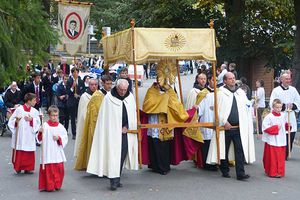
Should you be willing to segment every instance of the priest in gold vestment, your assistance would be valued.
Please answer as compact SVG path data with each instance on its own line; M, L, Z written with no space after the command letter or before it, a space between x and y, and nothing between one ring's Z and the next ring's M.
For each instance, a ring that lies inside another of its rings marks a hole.
M78 170L86 170L87 168L88 163L92 144L93 140L94 132L98 117L98 113L103 99L106 94L106 93L110 91L112 87L112 80L111 76L105 75L101 77L102 84L102 88L93 93L93 94L89 103L88 102L86 117L84 124L84 128L79 146L79 148L75 162L75 169Z
M148 90L145 97L142 108L144 112L148 115L148 124L167 124L182 123L186 121L189 117L183 105L179 100L173 88L168 83L172 84L174 80L174 76L172 77L173 68L172 64L166 62L164 63L159 63L157 70L158 77L157 78L157 82L152 85ZM171 155L171 143L170 143L174 136L173 133L173 128L150 128L147 130L149 153L150 163L148 166L155 172L165 175L170 171Z
M148 124L183 123L188 119L189 115L185 110L181 102L179 101L175 92L172 88L166 89L162 88L158 83L154 83L148 90L144 100L143 106L143 110L148 116ZM171 144L170 142L174 137L172 128L149 128L147 132L148 138L149 152L150 162L149 167L154 171L163 175L167 174L170 170L171 154Z

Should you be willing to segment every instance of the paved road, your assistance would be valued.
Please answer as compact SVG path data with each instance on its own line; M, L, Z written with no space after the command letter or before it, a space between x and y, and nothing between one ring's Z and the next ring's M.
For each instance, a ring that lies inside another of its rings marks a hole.
M68 161L65 166L65 179L63 185L62 190L58 192L39 192L37 188L38 184L38 162L36 165L36 172L32 175L15 175L11 163L10 135L6 134L4 137L0 138L0 200L33 200L37 199L41 200L57 199L71 200L100 199L98 200L108 199L112 200L117 199L134 199L138 200L168 199L209 200L213 199L232 200L251 200L255 199L260 200L281 200L285 199L294 200L299 199L300 195L300 148L296 147L293 151L293 158L286 163L286 177L281 179L269 178L264 175L261 159L262 160L263 143L255 139L257 161L254 164L245 166L246 172L252 176L248 181L242 182L236 180L235 177L234 167L231 171L232 179L225 179L221 177L219 172L209 172L195 168L192 162L188 161L182 163L178 166L173 166L170 174L163 176L150 172L145 165L142 170L134 172L125 170L122 177L124 187L115 192L108 191L109 181L104 178L100 178L81 172L73 171L74 162L72 157L74 145L74 140L70 140L65 150ZM186 76L182 78L186 86L184 89L184 95L190 89L194 78L191 76ZM151 85L151 81L147 80L141 89L141 94L145 94L146 88ZM36 153L39 154L40 148Z

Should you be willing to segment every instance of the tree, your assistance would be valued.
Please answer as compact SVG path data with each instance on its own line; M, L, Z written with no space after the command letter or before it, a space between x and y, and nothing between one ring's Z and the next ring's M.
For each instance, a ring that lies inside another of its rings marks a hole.
M291 66L294 41L294 33L291 27L294 23L294 19L293 4L292 0L190 0L116 0L107 2L103 0L100 0L101 8L97 6L99 1L95 1L94 12L92 11L92 20L101 29L102 26L111 26L113 31L118 31L129 27L129 19L136 18L136 27L195 27L200 28L206 27L210 19L214 19L218 39L221 45L217 52L218 60L225 60L231 62L237 62L238 66L247 65L247 61L254 58L262 58L268 61L267 66L273 68L287 68Z
M91 22L98 27L99 31L104 26L111 26L113 33L130 27L130 19L136 19L136 27L162 27L173 28L188 27L192 28L203 27L208 27L208 23L211 18L216 18L216 16L221 19L222 13L218 10L208 7L198 9L196 4L198 0L114 0L110 1L100 0L93 0L95 4L92 6L91 17Z
M234 61L237 65L238 66L242 66L244 65L244 59L245 43L244 38L245 30L245 26L244 22L245 18L245 8L246 10L245 0L225 0L224 3L224 7L226 15L226 21L225 25L226 35L226 39L224 42L224 48L221 49L223 54L227 61ZM238 68L240 69L240 70L244 68L242 67Z
M33 0L29 1L23 0L0 0L0 86L6 86L13 80L18 80L24 78L24 67L28 60L32 60L35 63L43 63L50 55L46 52L50 44L56 44L58 36L55 30L50 25L47 13L43 9L43 3L39 0ZM23 66L23 71L19 66Z

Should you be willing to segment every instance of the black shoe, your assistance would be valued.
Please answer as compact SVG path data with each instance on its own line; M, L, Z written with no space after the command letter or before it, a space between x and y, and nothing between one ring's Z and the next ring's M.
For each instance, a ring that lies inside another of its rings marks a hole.
M222 177L227 178L231 178L231 177L228 173L224 173L223 172Z
M202 169L209 171L218 171L218 167L213 165L208 165L210 166L206 166Z
M117 189L117 185L113 184L111 184L110 189L112 191L116 191Z
M26 170L25 169L24 174L33 174L33 171L30 171Z
M159 173L162 175L166 175L170 172L168 171L160 171Z
M72 139L75 140L76 138L75 134L74 136L73 134Z
M245 174L241 176L237 176L237 180L245 180L250 178L250 176L246 174Z
M122 183L118 183L117 186L118 188L122 188L123 186L123 184Z

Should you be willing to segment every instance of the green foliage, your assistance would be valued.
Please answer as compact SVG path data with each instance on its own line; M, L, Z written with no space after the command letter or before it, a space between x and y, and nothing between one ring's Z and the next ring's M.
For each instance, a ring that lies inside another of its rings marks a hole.
M44 13L42 4L40 0L0 0L0 87L7 85L10 81L24 78L25 74L25 70L20 70L18 66L22 65L24 68L29 59L36 63L44 63L46 59L50 56L47 51L50 44L56 44L58 36L55 30L50 26L49 19L45 11Z
M92 7L91 16L91 20L101 32L101 27L106 26L110 26L113 32L119 31L130 27L130 20L135 18L137 27L165 27L169 28L190 27L190 28L197 27L208 27L209 20L217 16L221 19L222 13L210 7L199 9L197 7L197 0L113 0L109 1L105 0L92 0L96 4Z
M239 57L246 58L265 58L269 61L268 66L273 68L280 67L290 67L293 57L295 31L291 28L295 24L294 15L295 17L293 0L234 0L245 4L241 11L236 7L231 6L233 1L225 0L91 0L94 4L91 10L91 18L90 22L98 28L97 38L100 39L103 26L110 26L113 33L130 27L130 19L135 18L137 27L188 27L203 28L207 27L210 19L215 19L215 28L221 47L218 51L218 60L234 60ZM11 80L21 76L22 72L16 68L20 64L24 65L30 58L34 62L42 63L48 55L46 50L50 44L55 44L57 41L57 35L55 30L51 26L57 24L57 3L52 0L0 0L0 85L4 85ZM236 26L235 22L241 22L234 34L241 33L241 39L234 40L233 34L230 28ZM42 2L50 4L50 14L49 16L43 11ZM227 16L235 16L233 21ZM238 15L239 12L244 14Z
M293 7L294 6L292 0L247 0L246 12L244 40L246 45L246 51L244 56L251 57L261 57L265 58L269 61L268 66L275 68L290 68L292 64L295 32L291 27L295 24L294 17L295 15Z
M242 34L241 42L236 39L234 42L228 39L230 32L229 27L236 25L228 19L228 14L225 9L225 4L232 1L222 0L109 0L92 0L95 4L92 9L91 20L98 28L101 36L101 26L111 26L113 32L119 31L130 27L129 22L131 18L136 19L136 26L141 27L197 27L201 28L208 27L208 23L210 19L215 19L215 27L221 47L218 51L218 59L233 61L238 57L247 58L263 57L269 61L268 66L273 68L280 67L290 67L293 58L294 38L294 32L291 27L295 24L294 17L293 0L245 0L244 16L236 16L242 18L234 20L242 20L242 24L238 31ZM243 13L235 8L228 8L239 13ZM233 45L237 47L232 49Z

